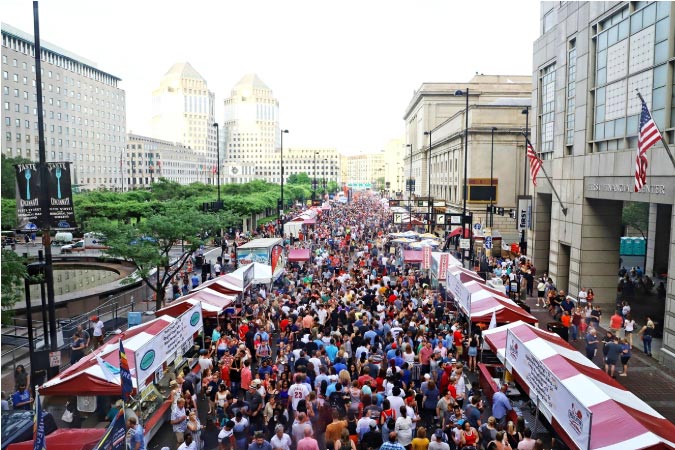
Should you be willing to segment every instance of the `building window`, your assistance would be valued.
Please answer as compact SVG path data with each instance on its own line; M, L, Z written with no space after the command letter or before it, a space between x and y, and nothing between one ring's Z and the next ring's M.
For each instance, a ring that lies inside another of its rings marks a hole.
M551 159L553 154L554 130L555 96L555 63L546 67L540 71L539 86L540 97L539 98L539 128L540 132L539 141L540 142L539 149L542 159Z
M569 43L567 74L567 95L566 128L566 144L569 148L566 150L571 154L574 136L575 106L576 73L576 43L574 39Z

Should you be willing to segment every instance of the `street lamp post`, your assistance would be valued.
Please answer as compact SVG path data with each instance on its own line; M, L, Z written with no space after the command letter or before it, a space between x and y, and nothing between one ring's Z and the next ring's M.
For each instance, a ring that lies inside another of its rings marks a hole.
M527 147L529 135L529 106L527 106L520 112L526 116L525 142L525 156L524 165L523 188L523 195L527 195L527 182L528 178L527 171L528 162L527 153ZM520 246L522 254L526 254L526 231L524 228L521 233L521 239Z
M408 192L409 220L409 229L413 230L412 229L412 209L411 205L412 193L412 144L405 145L410 148L409 178L407 185Z
M322 179L323 185L323 191L324 195L327 194L327 171L328 159L324 157L323 162L323 181Z
M493 186L493 167L494 145L494 132L498 129L495 127L491 127L491 154L490 177L490 218L489 222L491 229L493 226L493 203L494 197L493 193L495 190Z
M217 122L212 125L216 128L216 137L217 159L217 208L220 208L221 200L220 177L220 154L219 129L219 125Z
M463 191L463 203L462 234L462 238L464 237L466 225L466 213L467 191L467 174L468 152L468 123L469 101L469 87L465 91L457 90L454 95L457 96L465 96L466 100L465 105L465 118L464 141L464 168ZM465 253L462 248L462 265L464 265Z
M428 197L427 201L428 207L428 232L431 233L431 203L432 205L431 196L431 145L432 131L425 131L424 134L425 136L429 136L428 161L428 171L427 175L428 187Z
M314 156L313 167L314 165L313 172L314 175L313 180L312 201L313 204L316 198L317 180L316 161L316 157L318 153L319 152L314 151Z
M282 218L284 206L284 176L283 153L283 135L289 133L288 129L282 129L281 132L281 141L280 164L281 180L280 184L281 188L280 193L280 205L279 216L281 223L282 228L283 226L283 220ZM283 230L282 233L283 236Z

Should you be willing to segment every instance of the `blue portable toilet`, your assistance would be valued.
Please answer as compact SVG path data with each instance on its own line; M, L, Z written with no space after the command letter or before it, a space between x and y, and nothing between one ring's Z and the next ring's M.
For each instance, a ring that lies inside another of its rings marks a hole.
M134 326L139 325L142 323L142 316L141 312L129 312L128 315L128 328L130 328Z
M625 237L621 237L620 240L620 255L625 255L629 254L626 252L628 251L627 246L627 240L630 238Z

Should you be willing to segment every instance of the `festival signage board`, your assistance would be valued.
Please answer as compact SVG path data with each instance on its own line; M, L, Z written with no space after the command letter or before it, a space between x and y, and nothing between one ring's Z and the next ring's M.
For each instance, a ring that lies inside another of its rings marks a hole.
M432 255L432 250L430 246L428 246L423 248L423 254L422 269L430 269L431 267Z
M452 294L459 308L469 317L471 313L471 294L461 281L460 277L454 275L448 270L446 280L447 291Z
M183 314L178 317L151 339L135 351L135 357L136 375L139 392L143 388L148 377L153 376L157 368L176 354L176 349L182 349L185 343L192 340L194 334L203 328L203 323L201 303L198 302ZM178 357L182 357L183 353L179 353Z
M554 417L568 435L580 449L586 449L590 447L590 433L592 414L569 390L553 372L542 362L541 358L534 354L511 330L507 330L507 336L505 352L505 364L507 369L518 374L523 381L529 388L529 395L534 404L538 404L540 410L549 421Z
M440 263L438 279L441 280L445 280L447 277L447 272L449 261L449 254L443 252L440 256Z
M70 162L46 162L47 186L43 186L40 175L40 164L36 163L20 164L15 165L16 181L16 199L17 229L31 230L40 228L44 228L48 225L53 229L62 230L72 230L77 228L74 213L72 195ZM48 193L48 224L44 223L42 214L43 202L41 195L44 189Z

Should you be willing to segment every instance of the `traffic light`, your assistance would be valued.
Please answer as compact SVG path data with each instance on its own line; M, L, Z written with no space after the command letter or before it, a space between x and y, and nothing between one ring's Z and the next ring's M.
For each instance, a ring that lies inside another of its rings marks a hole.
M497 214L503 216L504 214L504 208L502 207L498 207L497 209L496 207Z
M516 211L517 210L511 209L509 211L509 217L512 219L516 219Z

